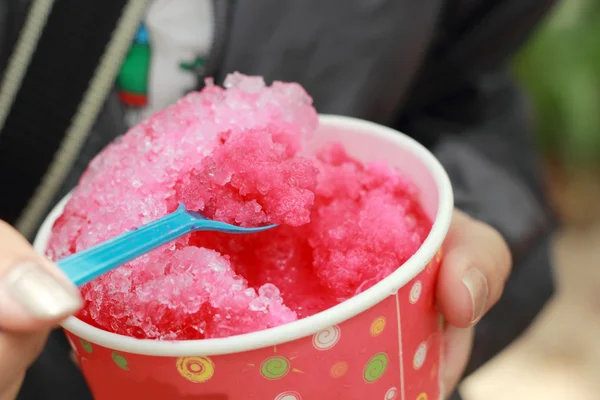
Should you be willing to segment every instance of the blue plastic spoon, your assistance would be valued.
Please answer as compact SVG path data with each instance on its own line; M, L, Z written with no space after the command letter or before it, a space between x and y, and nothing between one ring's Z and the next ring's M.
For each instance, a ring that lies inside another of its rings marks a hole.
M122 234L114 238L60 260L57 264L72 282L80 286L160 246L168 243L186 234L196 231L214 231L235 234L247 234L260 232L274 228L277 224L254 228L244 228L221 222L210 220L195 212L187 210L182 204L176 211L134 230Z

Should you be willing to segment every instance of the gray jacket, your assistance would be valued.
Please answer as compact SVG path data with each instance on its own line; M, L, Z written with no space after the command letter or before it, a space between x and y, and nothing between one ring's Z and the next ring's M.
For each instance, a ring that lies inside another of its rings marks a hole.
M222 79L226 73L234 71L265 76L266 80L298 81L310 93L319 112L356 116L394 127L412 136L432 150L447 168L454 186L457 207L497 228L505 237L513 252L515 267L502 300L477 327L475 347L468 372L472 371L504 347L526 328L552 293L548 240L553 220L546 205L530 135L531 122L526 102L512 82L508 63L511 56L551 6L552 0L282 0L216 1L216 40L205 74ZM76 162L55 199L60 198L73 187L90 159L108 143L126 130L121 105L113 92L108 98ZM56 386L75 378L50 367L60 356L56 348L49 347L29 375L21 398L45 399L38 391L40 383ZM4 65L26 11L27 1L9 0L0 3L0 68ZM49 345L64 346L58 337L52 337Z

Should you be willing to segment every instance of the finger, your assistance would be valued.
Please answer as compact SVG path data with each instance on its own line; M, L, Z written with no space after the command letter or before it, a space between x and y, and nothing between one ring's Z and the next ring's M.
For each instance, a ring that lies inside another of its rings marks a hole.
M10 333L6 332L0 333L0 353L2 357L0 360L0 400L6 400L15 398L21 385L25 372L42 350L47 338L47 330L46 332L24 333Z
M0 388L0 400L15 400L20 390L22 384L25 377L25 373L24 371L15 379L9 383L9 386L4 389Z
M27 241L6 223L0 221L0 331L32 331L51 327L78 309L81 305L81 299L78 291L59 270L56 266L36 253Z
M437 293L438 305L443 315L450 324L460 327L466 327L475 324L500 297L511 269L511 256L508 248L504 240L498 232L488 225L473 219L459 211L455 211L450 229L444 245L444 257L440 271Z
M473 328L458 328L449 324L444 331L444 366L442 379L443 389L446 398L450 396L454 391L460 380L468 362L471 353L474 330Z

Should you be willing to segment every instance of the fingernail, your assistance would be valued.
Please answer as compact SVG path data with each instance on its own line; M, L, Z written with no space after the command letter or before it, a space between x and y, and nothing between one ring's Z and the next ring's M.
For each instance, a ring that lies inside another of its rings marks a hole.
M28 262L14 266L2 280L2 287L11 298L18 303L34 317L46 320L51 320L66 316L78 310L82 304L81 299L75 287L68 284L52 274L39 264L34 262Z
M488 298L488 286L487 279L480 270L473 268L465 272L462 277L462 281L470 293L472 302L472 313L471 324L477 323L485 311Z

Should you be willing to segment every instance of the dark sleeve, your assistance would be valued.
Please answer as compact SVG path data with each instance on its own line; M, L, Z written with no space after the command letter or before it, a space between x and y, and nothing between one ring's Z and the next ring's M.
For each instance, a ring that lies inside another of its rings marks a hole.
M548 247L553 220L544 198L542 181L531 134L532 124L524 98L515 85L509 72L510 58L553 4L553 0L476 0L448 1L437 40L407 103L400 122L400 129L418 135L436 154L447 169L454 187L457 207L474 217L495 227L508 242L514 259L514 267L502 299L477 326L474 351L467 373L471 372L500 351L526 329L551 295L553 288Z
M31 0L0 0L0 79L1 79L7 64L8 60L18 36L21 27L24 21L31 2Z

